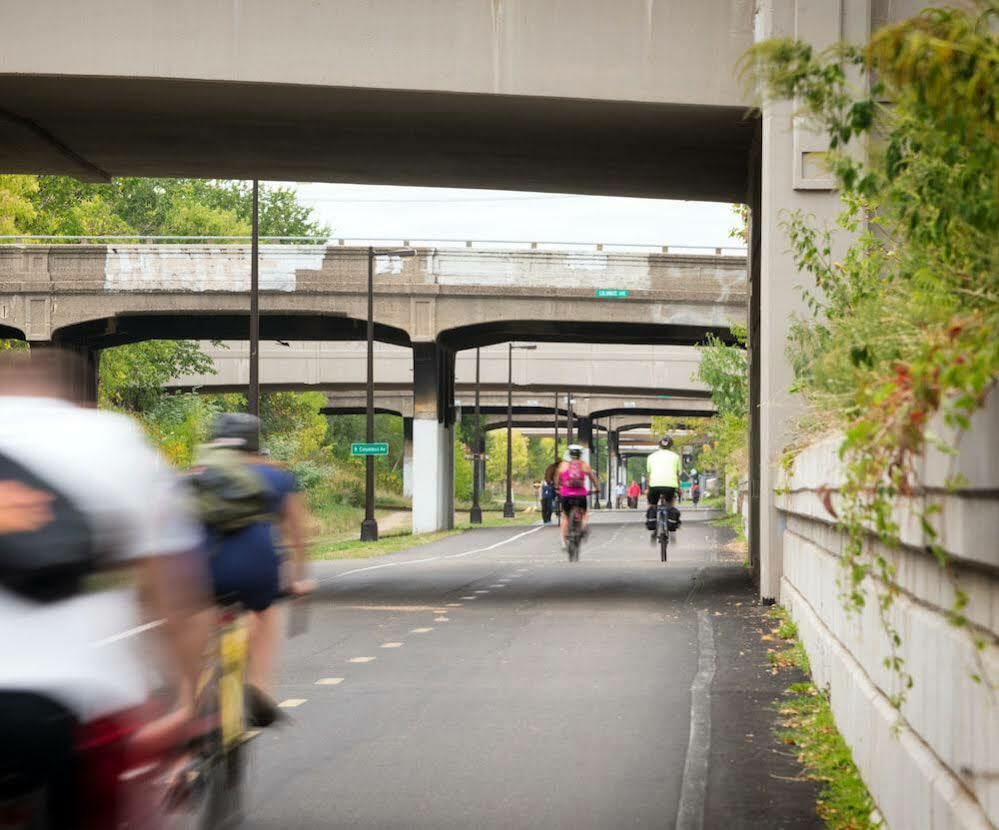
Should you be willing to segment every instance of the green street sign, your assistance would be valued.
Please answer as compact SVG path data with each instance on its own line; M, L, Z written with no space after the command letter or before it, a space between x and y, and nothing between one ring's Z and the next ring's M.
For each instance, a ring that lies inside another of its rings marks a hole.
M351 444L351 456L386 456L388 453L388 444L383 442L371 443L366 443L356 442Z
M596 298L627 298L629 295L629 291L625 289L596 289Z

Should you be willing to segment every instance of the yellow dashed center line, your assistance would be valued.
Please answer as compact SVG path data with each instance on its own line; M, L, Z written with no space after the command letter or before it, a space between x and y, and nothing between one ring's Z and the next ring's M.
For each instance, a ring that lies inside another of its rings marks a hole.
M381 645L381 648L386 649L399 648L405 645L401 642L389 642Z
M288 699L281 702L277 705L281 708L295 708L305 703L306 699L294 699Z
M377 658L373 656L363 656L359 657L355 657L351 658L346 662L355 663L366 663L371 662L376 660Z
M344 678L340 677L331 677L327 678L322 678L316 681L315 685L338 685L343 682Z
M434 629L431 627L425 627L421 628L410 629L410 633L417 633L419 634L424 633L428 633Z

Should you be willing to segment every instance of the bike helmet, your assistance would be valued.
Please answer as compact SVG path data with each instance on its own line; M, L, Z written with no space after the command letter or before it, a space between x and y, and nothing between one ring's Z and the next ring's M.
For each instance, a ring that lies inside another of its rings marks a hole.
M215 419L212 430L212 440L217 443L238 448L248 452L259 452L259 445L260 420L255 416L244 413L222 413Z
M574 444L569 446L568 450L568 454L569 458L574 459L579 459L582 457L583 451L579 445Z
M659 442L659 446L664 449L670 449L673 445L673 441L672 437L668 435L664 435Z

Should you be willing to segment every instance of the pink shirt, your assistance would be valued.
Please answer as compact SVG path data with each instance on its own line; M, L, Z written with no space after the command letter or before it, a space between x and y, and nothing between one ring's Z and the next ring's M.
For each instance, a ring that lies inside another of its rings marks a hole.
M560 491L560 495L564 497L588 496L589 492L587 484L587 474L582 470L582 462L570 462L569 466L562 470L559 477ZM575 487L568 485L573 463L579 463L582 474L583 486Z

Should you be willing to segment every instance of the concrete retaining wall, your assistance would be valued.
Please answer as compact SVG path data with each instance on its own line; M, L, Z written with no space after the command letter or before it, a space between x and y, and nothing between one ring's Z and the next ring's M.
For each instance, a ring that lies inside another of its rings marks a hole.
M844 540L819 498L822 487L834 490L842 483L842 467L838 458L839 435L821 441L800 454L777 497L783 528L783 573L780 600L792 614L809 655L816 684L829 690L836 721L891 830L958 828L994 828L999 822L999 575L999 394L994 394L963 437L956 458L929 451L920 466L925 493L898 507L904 545L891 549L875 546L896 568L900 593L889 613L902 639L900 653L915 682L900 716L888 702L899 681L882 663L890 651L868 583L870 601L859 615L844 612L840 586L844 573L838 560ZM942 504L937 530L952 559L954 578L968 597L968 629L955 628L945 616L954 599L955 584L925 549L926 542L914 508L931 499ZM958 492L946 492L943 481L957 472L964 476L967 486ZM985 648L978 652L974 639L984 640ZM938 423L936 434L947 433Z

